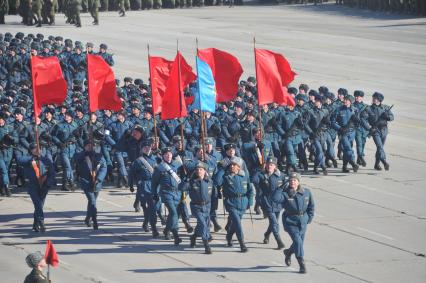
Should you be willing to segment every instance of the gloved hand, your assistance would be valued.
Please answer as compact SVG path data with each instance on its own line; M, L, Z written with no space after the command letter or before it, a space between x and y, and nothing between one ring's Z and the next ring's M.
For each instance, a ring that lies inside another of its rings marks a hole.
M153 194L153 200L156 202L160 201L159 200L159 195L155 194L154 196Z
M133 185L129 185L129 189L131 193L132 191L132 194L135 190Z

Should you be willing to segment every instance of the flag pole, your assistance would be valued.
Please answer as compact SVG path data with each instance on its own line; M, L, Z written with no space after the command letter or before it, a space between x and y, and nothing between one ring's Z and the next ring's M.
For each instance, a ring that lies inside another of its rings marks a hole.
M201 143L203 151L203 157L202 155L203 161L206 161L206 154L205 139L206 135L205 114L201 106L201 97L199 81L198 66L198 64L196 64L197 74L197 81L198 99L200 107L201 125ZM196 36L196 61L197 63L198 53L198 39Z
M259 90L257 87L258 103L259 122L260 134L260 138L262 142L263 140L263 134L262 115L261 110L262 112L261 106L259 102ZM254 36L253 38L254 55L255 63L255 70L256 80L258 79L257 66L256 46L256 40ZM263 166L265 162L264 152L262 149L261 154L261 166Z
M182 103L181 84L181 74L180 65L179 46L179 42L177 39L177 47L178 65L178 91L179 99L180 113L182 113L182 109L183 107ZM185 147L184 142L185 142L184 137L183 120L180 124L180 131L182 143L182 149L183 151Z
M152 107L152 112L154 127L154 135L155 143L157 143L157 124L155 115L155 111L154 98L152 86L152 79L151 66L150 57L150 53L149 42L147 45L148 59L149 69L150 83L151 89Z
M86 75L88 91L88 95L89 115L88 126L89 134L89 138L93 151L95 151L94 139L93 134L93 124L91 121L91 117L92 113L90 105L90 91L89 64L88 60L89 61L88 57L89 53L86 45L86 64L87 68ZM96 169L95 169L93 156L91 154L90 161L92 164L91 173L93 184L93 190L97 189L95 188L96 180L95 182L96 176Z
M50 264L48 264L47 277L48 282L50 283L51 282L50 279Z
M39 156L40 157L41 155L41 151L39 137L39 131L37 123L36 106L34 102L35 90L34 84L35 80L34 68L32 59L33 57L32 53L30 52L31 72L32 84L33 102L34 122L34 130L36 142L37 152ZM37 165L39 169L41 165L40 162L40 158L39 159L38 157L37 164ZM39 175L38 180L40 186L41 188L40 180L41 182L41 178Z

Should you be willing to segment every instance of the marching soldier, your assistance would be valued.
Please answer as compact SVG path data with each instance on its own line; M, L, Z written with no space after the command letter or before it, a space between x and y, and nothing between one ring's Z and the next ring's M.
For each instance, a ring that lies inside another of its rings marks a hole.
M114 64L113 55L107 52L107 50L108 48L106 44L102 43L103 44L100 44L98 55L100 55L110 66L114 66Z
M90 140L84 140L84 151L77 154L75 158L76 162L76 171L80 185L86 196L88 201L86 217L84 221L88 228L91 226L91 220L93 223L93 229L98 230L97 212L96 201L103 184L107 171L106 162L101 153L96 153L94 149L94 143Z
M12 195L9 188L10 179L9 181L9 170L11 163L13 155L13 151L12 147L17 144L18 138L12 126L7 123L7 115L4 113L0 113L0 170L1 178L0 189L0 193L3 197L5 195L9 197Z
M369 127L367 119L368 117L368 106L363 102L364 92L357 89L354 93L355 101L353 105L358 111L359 118L360 122L356 126L356 133L355 138L357 154L357 164L366 167L366 162L364 158L365 154L364 151L366 142L369 132Z
M24 169L25 176L28 181L27 185L28 193L30 196L34 206L34 214L33 231L45 233L44 216L43 207L49 189L57 184L55 180L56 174L52 160L47 155L41 155L35 143L31 143L29 147L30 155L23 155L19 157L17 161Z

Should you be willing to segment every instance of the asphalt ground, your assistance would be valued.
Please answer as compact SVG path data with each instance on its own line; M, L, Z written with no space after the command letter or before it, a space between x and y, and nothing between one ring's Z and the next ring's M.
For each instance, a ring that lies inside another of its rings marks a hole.
M148 76L147 44L150 44L151 54L173 59L178 39L181 52L194 67L195 39L199 39L199 48L217 47L236 55L245 69L244 78L254 74L253 37L256 36L257 46L284 54L298 74L294 82L296 86L303 82L314 88L325 85L336 93L340 86L352 92L357 89L365 90L367 103L375 90L385 94L385 104L394 105L395 121L391 123L386 148L391 171L373 171L375 147L371 138L367 142L367 166L355 174L344 174L338 169L331 169L329 176L304 175L302 182L313 191L316 202L316 216L313 224L309 226L305 245L308 274L299 276L296 260L290 268L284 265L282 252L276 250L274 241L267 245L261 244L267 221L255 215L253 227L247 214L243 222L249 253L240 254L238 247L226 248L224 231L213 234L213 256L204 255L201 242L195 249L189 248L189 239L184 230L180 230L185 242L179 247L162 239L153 239L141 230L142 214L134 212L132 205L134 196L126 189L107 188L102 191L98 203L100 230L94 231L84 226L86 199L82 192L50 191L45 205L47 233L42 235L31 232L33 210L31 200L24 190L17 190L11 199L0 198L0 282L21 282L29 270L24 260L27 253L37 250L44 251L45 240L52 239L62 263L51 271L53 282L135 282L139 281L172 282L274 282L292 280L302 282L424 282L426 277L426 207L426 141L426 121L424 95L426 91L426 19L400 15L391 15L328 5L316 6L273 6L217 7L152 11L129 12L121 19L116 12L100 13L100 26L92 26L90 15L82 14L83 27L79 29L66 25L62 15L57 15L57 25L38 28L21 26L19 17L9 16L5 19L9 24L1 27L0 32L42 33L46 35L59 35L76 40L108 44L116 62L114 67L117 77L129 76L146 80ZM290 244L290 238L282 231L286 246ZM222 214L219 222L225 225Z

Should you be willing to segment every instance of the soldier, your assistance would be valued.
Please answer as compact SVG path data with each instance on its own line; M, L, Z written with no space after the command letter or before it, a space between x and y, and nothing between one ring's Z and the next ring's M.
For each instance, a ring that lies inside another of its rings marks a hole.
M31 273L26 276L24 283L31 283L35 282L40 283L49 283L49 280L43 275L42 271L47 265L44 257L39 251L29 254L25 259L28 266L32 269Z
M124 17L125 16L125 12L127 8L128 10L130 6L130 4L129 0L119 0L119 13L120 17Z
M107 172L107 167L106 162L101 153L96 153L94 149L94 143L90 140L84 140L84 151L75 156L76 164L76 171L80 185L86 196L88 201L86 217L84 221L88 228L91 226L91 221L93 221L93 229L98 230L97 212L96 201L103 184L103 182Z
M196 167L189 180L184 186L183 190L188 191L191 199L190 205L192 214L197 218L197 224L194 233L190 238L190 246L195 248L197 237L201 237L203 242L206 254L211 254L212 252L209 243L209 239L211 238L209 230L209 222L210 214L211 200L215 192L212 180L207 171L207 165L201 161L197 161Z
M113 55L107 52L107 50L108 48L106 44L102 43L103 44L100 44L98 55L100 55L110 66L114 66L114 64Z
M9 9L9 5L8 0L0 0L0 24L5 24L5 17L8 13Z
M76 152L76 146L77 140L75 134L78 130L77 124L73 120L73 112L70 110L66 110L64 117L64 121L58 124L52 131L52 137L53 141L60 149L60 155L63 172L62 185L62 190L67 191L74 190L74 176L73 172L72 163L71 163Z
M284 229L289 235L292 240L292 244L289 249L284 249L285 263L289 267L291 264L291 257L294 253L300 266L299 273L306 273L306 268L304 260L304 240L308 224L312 222L314 215L314 208L315 210L314 200L311 193L308 189L301 186L300 181L300 175L294 171L289 177L289 184L282 194L283 199L282 204L284 211L282 215L282 218Z
M13 154L13 150L12 147L17 144L18 138L12 126L7 123L7 115L3 111L0 115L0 172L1 176L0 193L2 196L5 195L9 197L12 195L9 188L10 179L9 181L9 170Z
M42 18L41 16L42 4L41 0L31 0L31 7L32 17L35 22L37 27L41 27L42 25Z
M56 174L52 160L47 156L40 154L39 149L35 143L31 143L29 147L30 155L22 155L17 159L17 163L24 167L25 176L28 181L27 185L28 193L30 196L34 206L34 214L33 231L45 233L44 216L43 207L49 189L57 185L55 180Z
M365 154L364 151L366 142L369 132L369 127L367 119L368 117L368 106L363 102L364 92L357 89L354 93L355 101L353 105L358 111L359 118L360 122L356 126L356 133L355 138L357 154L357 164L366 167L366 162L364 158Z
M272 233L278 245L277 249L283 249L285 246L280 236L278 218L282 209L281 198L282 191L285 180L285 176L277 167L277 158L273 157L268 157L265 170L257 173L253 178L253 182L257 191L261 192L259 201L263 211L267 216L269 221L269 225L266 232L265 231L263 244L268 244L270 235Z
M90 13L94 20L92 23L94 25L99 25L99 12L100 0L89 0L88 3L88 8Z
M81 27L80 11L82 10L82 1L80 0L67 0L70 2L68 3L69 9L68 8L69 12L68 11L70 18L70 23L74 23L76 27Z
M228 247L231 247L233 234L236 233L240 246L240 248L243 253L248 251L244 241L244 236L241 223L241 220L245 212L253 203L253 189L248 176L242 169L243 165L242 159L238 158L234 158L230 160L230 164L225 174L218 184L223 187L223 194L225 207L229 214L231 222L227 231L226 239Z
M138 158L132 163L129 174L129 187L131 192L134 192L134 185L137 185L137 195L144 213L144 219L142 227L145 232L149 232L148 224L150 224L152 231L152 236L155 238L159 236L156 226L157 220L157 206L159 203L154 200L154 192L151 185L151 182L154 171L154 169L157 165L156 157L152 153L152 139L147 139L142 142L142 149Z
M329 92L324 95L324 99L323 108L327 110L328 114L323 120L323 122L326 127L325 140L326 138L326 153L325 151L326 159L326 163L327 167L331 167L332 164L334 168L338 167L336 159L335 148L335 140L337 136L337 132L331 125L331 119L333 116L336 109L333 104L334 98L334 93Z
M54 128L57 123L54 118L55 110L54 108L46 108L44 112L44 118L41 123L39 128L40 144L42 153L50 157L55 164L58 150L57 146L53 142L52 137L52 133Z
M178 216L177 207L181 199L182 193L180 188L183 176L179 176L178 173L182 171L179 170L182 164L173 160L172 148L168 147L162 148L162 161L154 170L151 187L154 193L154 200L158 201L161 195L161 200L167 208L169 213L167 219L167 223L164 231L165 239L170 240L170 232L172 232L174 239L174 244L179 245L182 241L178 234Z
M17 55L15 46L11 46L9 49L9 56L7 57L5 66L7 70L7 88L11 88L13 86L18 85L21 80L21 76L20 75L22 68L22 63L21 58Z
M386 155L384 150L384 146L388 132L388 128L387 123L394 120L394 116L390 109L393 108L383 104L382 103L384 99L384 95L380 93L376 92L373 95L373 100L372 104L369 108L368 122L370 123L370 134L373 138L374 142L376 146L375 163L374 169L381 170L380 162L382 162L386 171L389 170L389 164L386 160Z
M76 43L74 51L76 51L70 55L68 63L69 63L69 67L72 74L72 78L73 80L77 80L81 82L85 80L86 78L86 60L85 56L82 52L82 46L77 44Z
M43 23L45 24L54 25L55 21L55 5L57 5L57 4L56 0L44 0L43 3L42 13Z
M106 137L107 142L115 149L115 157L118 167L119 171L119 175L117 179L117 187L120 188L123 180L125 186L128 186L128 173L126 168L125 159L127 156L127 143L131 135L131 131L133 124L126 119L126 113L123 111L119 111L117 114L117 120L110 125L109 130L110 134L107 134Z
M343 154L343 164L342 171L347 174L349 171L347 167L348 163L352 166L354 172L357 172L359 167L354 161L354 153L352 147L353 142L355 138L355 126L359 121L357 110L352 107L352 103L354 102L354 97L350 95L346 95L344 99L344 105L340 106L336 111L332 119L332 125L335 130L339 132L340 138L340 143L342 148Z
M22 156L28 153L29 146L32 141L33 143L33 138L31 135L32 131L31 131L29 123L26 121L24 121L25 110L19 107L14 110L15 120L13 124L14 130L18 138L18 142L14 150L14 157L16 161ZM24 169L19 163L16 168L16 183L19 187L25 184L24 176Z

